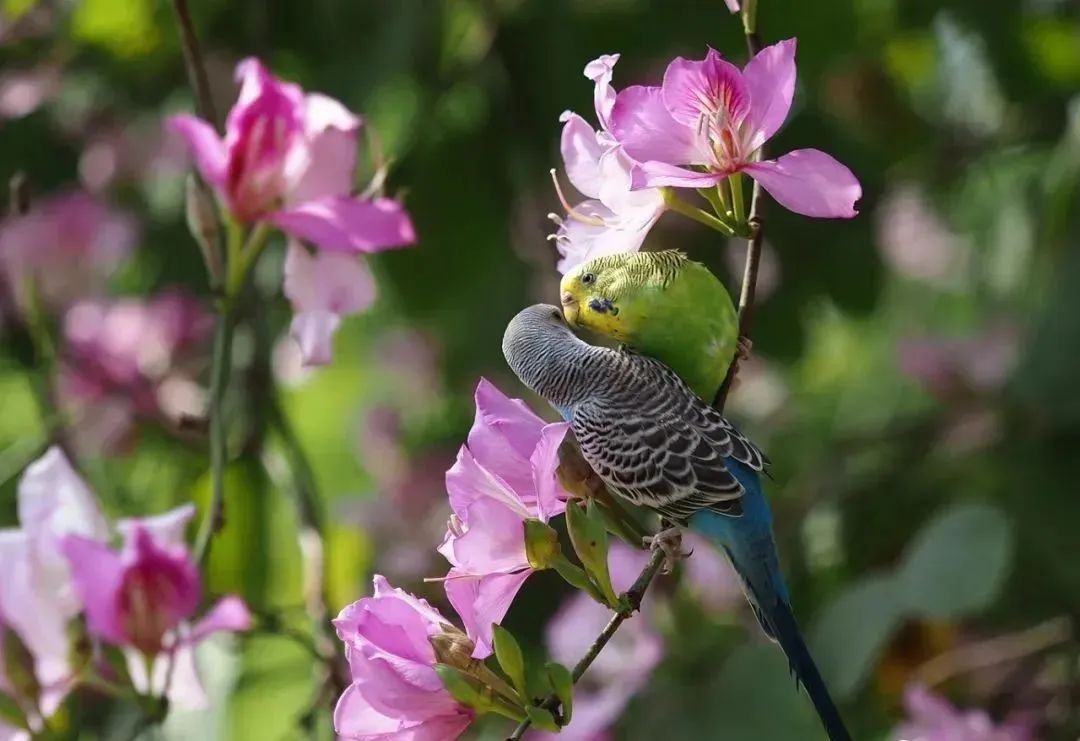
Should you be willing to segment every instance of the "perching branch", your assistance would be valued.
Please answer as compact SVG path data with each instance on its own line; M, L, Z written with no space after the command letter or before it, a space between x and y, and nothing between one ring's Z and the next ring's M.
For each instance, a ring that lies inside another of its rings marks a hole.
M603 630L592 643L586 653L572 669L572 678L575 685L581 678L615 634L625 620L632 616L639 608L649 586L664 564L666 556L662 548L656 545L653 549L649 562L632 585L622 596L627 606L625 610L615 613ZM506 741L519 741L531 724L530 718L525 718ZM553 711L559 706L558 696L552 695L543 702L541 707Z
M757 279L759 270L762 241L760 210L763 202L763 191L755 180L748 219L751 232L747 244L746 260L739 302L739 337L749 339L753 322ZM655 543L649 562L628 591L623 596L629 608L614 614L608 624L592 643L586 653L573 669L572 678L576 684L626 619L638 609L649 586L665 562L666 553ZM747 48L751 58L760 51L762 44L756 25L756 0L743 0L743 22ZM729 389L739 364L735 359L717 393L712 405L719 411L723 411ZM531 719L523 719L506 741L519 741L531 724ZM551 711L556 710L560 702L554 695L547 698L540 706ZM758 158L764 156L764 152L759 149ZM736 174L731 177L742 177Z

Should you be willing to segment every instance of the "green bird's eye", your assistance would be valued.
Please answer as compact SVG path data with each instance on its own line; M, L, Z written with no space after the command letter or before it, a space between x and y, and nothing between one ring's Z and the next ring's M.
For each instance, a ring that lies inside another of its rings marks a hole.
M595 282L596 277L594 273L584 273L581 278L581 283L584 285L590 285Z

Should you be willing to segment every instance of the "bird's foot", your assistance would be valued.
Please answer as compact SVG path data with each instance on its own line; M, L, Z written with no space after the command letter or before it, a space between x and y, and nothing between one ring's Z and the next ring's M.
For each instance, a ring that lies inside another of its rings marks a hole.
M670 575L676 562L690 555L690 551L684 552L682 548L682 527L671 527L661 531L654 535L645 537L644 542L647 547L659 549L665 553L665 560L661 573Z

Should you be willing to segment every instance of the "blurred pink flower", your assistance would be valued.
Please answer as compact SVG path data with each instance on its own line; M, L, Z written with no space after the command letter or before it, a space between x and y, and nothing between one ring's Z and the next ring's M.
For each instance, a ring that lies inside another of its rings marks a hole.
M84 605L90 632L115 646L132 646L148 657L161 652L165 638L196 611L201 593L201 585L197 569L185 549L167 549L158 545L145 528L137 526L119 554L102 542L79 536L68 536L63 543L63 550L69 561L74 585Z
M904 741L1032 741L1034 737L1031 726L1011 721L995 727L988 715L982 710L959 711L947 701L919 685L912 685L905 691L904 704L908 717L907 721L894 733L893 738Z
M992 393L1004 384L1018 361L1020 336L1017 327L1007 323L1000 323L988 327L973 336L958 339L942 338L923 338L902 340L897 349L899 367L902 372L939 398L946 398L962 392Z
M60 86L61 70L55 66L43 65L38 67L24 70L13 70L0 74L0 118L15 119L30 115L57 92Z
M250 616L238 598L225 598L193 627L172 619L176 614L189 615L200 595L189 590L193 567L177 567L175 554L163 570L162 553L174 554L182 549L184 530L195 510L191 504L154 517L116 522L116 529L130 545L138 544L134 554L146 556L118 576L115 562L99 557L112 533L93 495L58 448L53 448L28 467L18 487L20 530L0 530L0 611L8 628L17 632L35 658L36 675L43 688L41 711L48 717L58 706L72 684L69 655L68 622L85 609L92 632L147 649L156 635L174 657L176 666L169 689L169 699L190 707L190 698L204 698L194 667L191 646L214 630L243 630L250 626ZM126 656L137 690L149 689L144 662L133 648ZM154 667L157 688L163 689L168 666L159 660ZM94 556L92 561L69 562L71 543L78 543L79 556ZM179 572L184 579L159 579L166 572L173 577Z
M258 60L248 59L239 62L235 73L241 87L238 98L227 119L224 139L206 122L189 115L172 116L167 124L185 139L201 175L216 190L235 219L245 224L260 220L274 224L292 236L327 250L350 252L373 252L415 243L415 235L410 217L398 202L385 198L365 199L350 195L357 161L357 137L362 121L337 101L317 93L305 94L298 85L275 79Z
M61 544L70 534L105 540L108 536L108 525L94 497L58 448L54 447L28 466L18 484L17 497L20 528L0 530L0 609L8 628L17 632L34 657L36 675L43 689L42 710L47 715L53 712L69 689L70 679L68 624L82 609L72 584L69 566L61 551Z
M876 212L876 240L882 256L894 271L908 278L947 288L958 286L970 255L970 246L959 236L951 231L917 188L911 185L900 185L886 194Z
M792 211L812 217L849 218L856 215L854 204L861 196L861 186L849 169L827 154L815 149L796 150L773 160L755 161L755 152L777 132L788 116L795 88L795 39L790 39L762 49L741 71L710 48L702 62L677 58L667 66L662 86L626 88L617 95L611 115L612 131L629 156L641 164L632 167L633 188L668 186L694 188L713 186L735 172L744 172L759 182L777 202Z
M335 729L340 738L358 741L451 741L462 733L473 720L473 711L456 704L433 669L437 659L429 638L441 633L449 622L425 601L392 586L381 576L374 577L374 594L345 607L334 621L339 638L343 641L353 680L338 701L334 714Z
M201 411L200 392L191 379L201 368L213 320L196 299L175 289L146 300L130 298L107 301L90 300L78 302L66 312L63 323L62 366L57 389L62 404L74 409L73 438L78 448L92 454L117 451L130 436L137 419L157 420L177 418L182 412L197 414Z
M599 256L639 250L648 232L665 210L662 194L654 188L631 192L631 169L635 164L616 142L610 130L610 117L616 94L610 83L619 54L601 56L585 66L584 75L595 83L594 100L597 119L601 128L596 130L578 114L567 111L559 117L564 124L561 139L561 153L569 180L588 199L573 207L567 202L556 182L557 191L567 215L565 219L553 217L560 226L553 238L562 257L557 266L563 274L578 264Z
M112 210L83 192L74 191L52 196L35 202L28 214L9 217L0 222L0 283L6 283L24 310L28 305L30 282L34 283L34 289L47 306L54 308L64 305L77 298L95 294L131 250L137 237L135 222L128 214Z
M466 445L461 447L456 462L446 474L446 484L453 513L440 551L453 566L443 582L449 600L457 611L470 638L475 641L474 658L484 658L492 652L492 624L501 622L518 590L533 571L526 554L525 521L532 519L544 521L564 512L566 495L557 481L558 449L569 426L565 423L545 424L521 400L508 398L484 378L476 388L476 417Z
M329 364L332 359L332 339L344 315L361 312L369 307L375 300L375 282L370 272L359 256L337 253L310 252L295 240L290 240L284 271L284 292L292 305L294 314L289 331L300 347L302 362L305 367Z
M600 741L611 738L609 731L633 696L643 688L663 656L663 641L648 619L648 596L645 612L624 623L575 689L573 716L570 724L557 735L536 731L529 738L567 741ZM545 632L548 650L555 661L572 666L586 653L593 639L611 619L611 611L583 593L577 593L562 606L549 623ZM613 540L608 557L613 586L618 593L628 589L648 561L648 554Z
M724 0L726 5L731 13L736 13L740 12L740 4L739 0Z

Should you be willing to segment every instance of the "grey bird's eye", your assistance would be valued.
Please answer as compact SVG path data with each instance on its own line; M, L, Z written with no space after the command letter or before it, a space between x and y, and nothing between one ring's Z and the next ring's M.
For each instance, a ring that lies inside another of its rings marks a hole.
M561 320L562 319L562 315L560 311L556 309L551 311L551 317L557 320Z
M596 276L594 273L584 273L581 278L581 283L584 285L590 285L595 282Z

